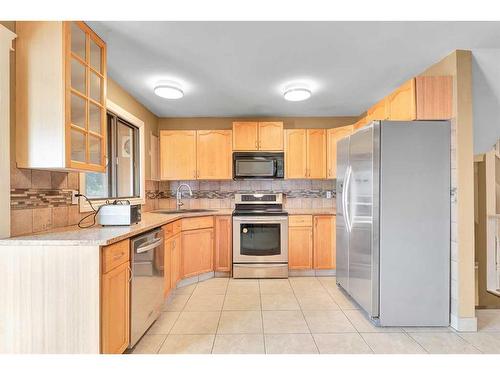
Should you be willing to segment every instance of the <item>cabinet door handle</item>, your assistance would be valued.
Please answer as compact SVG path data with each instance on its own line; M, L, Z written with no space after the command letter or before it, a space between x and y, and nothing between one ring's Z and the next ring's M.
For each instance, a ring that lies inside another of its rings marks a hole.
M129 283L131 282L133 277L133 273L131 268L129 264L127 267L129 272Z
M196 178L196 170L193 170L193 178Z
M255 147L257 150L259 146L258 141L255 141Z

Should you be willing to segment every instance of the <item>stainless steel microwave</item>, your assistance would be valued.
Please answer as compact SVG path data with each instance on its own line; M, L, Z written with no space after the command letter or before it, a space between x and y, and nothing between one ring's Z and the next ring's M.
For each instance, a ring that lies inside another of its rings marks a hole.
M233 155L233 179L284 179L284 153L282 152L263 153L251 152L235 152Z

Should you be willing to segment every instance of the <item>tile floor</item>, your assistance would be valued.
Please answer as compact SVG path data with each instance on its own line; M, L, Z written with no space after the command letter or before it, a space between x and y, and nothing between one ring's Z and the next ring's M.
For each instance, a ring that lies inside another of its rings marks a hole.
M479 331L475 333L458 333L450 328L388 328L374 327L357 307L336 285L334 277L294 277L287 279L240 280L223 278L215 278L177 289L166 304L160 317L131 352L137 354L176 354L185 353L196 354L209 353L287 354L310 353L314 354L427 353L500 353L500 310L477 310Z

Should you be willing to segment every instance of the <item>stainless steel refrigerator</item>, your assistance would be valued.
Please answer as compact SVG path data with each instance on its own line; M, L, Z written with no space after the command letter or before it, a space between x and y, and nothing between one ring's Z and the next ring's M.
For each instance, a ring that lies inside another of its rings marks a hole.
M366 312L376 323L385 326L445 326L449 325L450 273L450 124L446 121L376 121L337 142L337 218L336 222L337 282Z

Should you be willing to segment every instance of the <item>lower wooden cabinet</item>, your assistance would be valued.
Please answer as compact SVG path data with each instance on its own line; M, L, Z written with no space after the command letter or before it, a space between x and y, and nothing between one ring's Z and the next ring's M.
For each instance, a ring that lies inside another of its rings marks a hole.
M164 275L164 297L167 297L170 292L172 288L172 266L173 244L173 238L169 238L165 240L164 247L164 263L163 267Z
M313 265L313 230L311 226L305 227L289 227L289 269L295 270L300 269L312 269Z
M217 272L231 272L232 266L232 216L215 216L215 243L214 266L214 270Z
M203 273L213 271L214 232L213 228L206 228L197 230L183 231L182 234L182 245L181 258L182 270L181 277L188 277L197 275Z
M182 249L181 244L182 244L181 239L181 233L178 234L169 239L169 246L171 253L170 281L170 288L174 289L181 278L181 253Z
M102 303L101 312L101 352L105 354L119 354L124 352L129 343L130 321L130 264L128 261L102 275L102 280L101 299Z
M314 227L313 229L314 237L314 269L336 269L335 233L335 223L336 217L332 215L322 215L320 216L314 216L313 223Z

